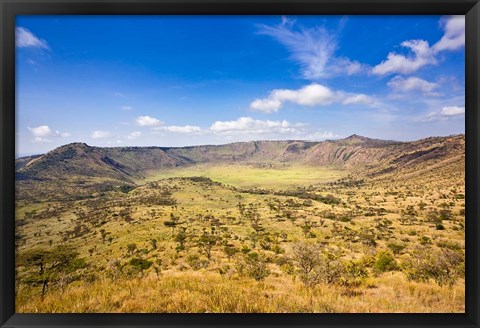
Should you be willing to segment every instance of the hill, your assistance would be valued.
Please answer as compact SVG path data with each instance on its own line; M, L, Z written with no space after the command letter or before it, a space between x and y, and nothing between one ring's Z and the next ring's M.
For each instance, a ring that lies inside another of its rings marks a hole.
M374 139L356 135L344 139L315 142L294 140L284 141L263 141L241 142L222 145L211 145L184 147L116 147L106 148L89 146L84 143L74 143L62 146L43 155L20 158L16 160L16 179L21 191L17 194L17 198L26 198L27 194L20 192L28 186L28 197L34 196L36 189L52 192L60 188L62 194L88 195L94 192L108 191L123 186L132 187L148 172L200 164L222 164L243 163L252 165L273 164L301 165L314 167L327 166L349 170L360 176L372 177L387 176L400 173L407 174L434 166L450 165L464 161L465 136L433 137L411 142L402 142Z

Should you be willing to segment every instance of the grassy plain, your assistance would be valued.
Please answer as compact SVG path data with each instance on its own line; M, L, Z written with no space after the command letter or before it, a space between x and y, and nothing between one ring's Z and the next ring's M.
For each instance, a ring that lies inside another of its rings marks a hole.
M262 165L254 164L201 164L177 168L148 172L146 181L154 181L160 179L179 177L184 177L201 176L210 178L223 184L238 187L248 187L269 188L274 190L307 186L318 183L326 183L335 181L347 175L347 171L333 168L325 167L304 166L272 163L267 163Z
M375 180L362 180L346 171L315 167L287 166L282 164L246 165L207 164L152 172L133 190L98 193L87 199L30 204L24 203L17 206L17 312L365 312L464 312L465 297L464 274L464 173L460 163L414 177L397 175ZM42 257L42 266L29 250L38 250L40 254L65 245L75 249L75 262L65 260L63 267L54 250Z

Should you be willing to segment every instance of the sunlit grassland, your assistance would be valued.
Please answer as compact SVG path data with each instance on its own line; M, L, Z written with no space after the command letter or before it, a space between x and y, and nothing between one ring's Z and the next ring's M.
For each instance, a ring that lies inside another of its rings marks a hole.
M346 175L347 171L333 168L280 164L272 164L273 167L266 163L262 168L255 165L241 164L200 164L185 167L159 170L149 172L145 181L152 181L165 178L180 177L203 176L224 184L239 187L252 187L278 189L305 186L318 183L332 182Z
M44 300L27 293L19 293L17 300L17 311L25 313L45 312L54 313L74 312L83 313L262 313L414 313L447 313L464 312L465 294L462 282L448 289L425 283L409 283L400 273L387 273L380 277L368 279L360 292L352 294L343 288L332 286L319 286L313 289L306 288L293 278L282 276L270 276L260 282L238 276L228 277L202 270L197 272L166 272L159 277L152 274L143 278L121 279L113 281L105 278L92 283L73 283L63 293L55 292L47 296Z
M360 186L328 184L346 176L348 172L329 168L278 165L274 166L235 165L200 165L153 172L132 191L99 193L88 199L65 202L50 202L24 205L17 207L18 254L35 247L51 248L60 245L72 245L88 265L77 273L81 276L62 288L52 283L42 301L38 287L19 282L17 292L17 312L24 312L337 312L464 312L465 282L461 277L451 286L438 286L432 279L426 282L408 281L400 265L409 259L420 244L428 252L440 252L451 246L461 253L464 249L464 198L464 176L447 171L410 180L392 179L367 182ZM369 276L349 284L333 284L321 283L311 288L304 286L292 255L293 246L304 242L336 250L343 262L362 261ZM239 273L238 265L251 253L261 254L265 259L270 274L261 282ZM372 263L378 254L390 249L392 243L404 247L394 256L399 265L393 271L374 273ZM284 195L276 191L294 190L306 186L310 195L333 195L338 202L331 203L320 200ZM210 259L199 245L199 238L204 232L213 232L218 239L212 249ZM443 230L429 219L429 213L443 209L450 211L452 216L442 222ZM260 219L261 230L255 230L254 220L240 213L239 205L254 208ZM143 272L134 271L129 262L133 259L144 259L154 264ZM119 261L123 271L117 277L112 277L111 261ZM33 269L19 268L17 277L21 282ZM241 250L228 259L224 250L227 245ZM188 259L194 256L208 264L199 269ZM178 236L183 231L187 233L183 249L179 248ZM82 226L78 235L65 235L76 226ZM163 198L175 200L172 204L157 204ZM173 217L178 221L173 227L166 225ZM201 176L214 180L183 179ZM265 189L266 193L258 193L256 188ZM153 270L157 262L159 272ZM128 250L133 243L136 249ZM311 225L306 234L306 224Z

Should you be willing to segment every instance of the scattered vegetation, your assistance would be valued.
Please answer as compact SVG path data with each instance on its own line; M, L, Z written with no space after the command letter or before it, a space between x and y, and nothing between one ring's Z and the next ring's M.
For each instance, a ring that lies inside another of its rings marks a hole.
M302 166L274 160L233 162L228 151L214 155L230 160L203 164L166 167L150 172L145 180L129 169L141 150L132 149L119 157L113 149L107 155L113 160L107 163L130 174L129 181L110 175L108 184L102 176L104 166L97 167L91 177L73 176L63 187L55 182L23 180L19 183L16 214L17 281L16 312L380 312L465 312L464 258L465 196L463 160L440 162L432 170L432 163L419 161L411 169L401 163L415 160L416 152L380 167L348 166ZM76 160L76 152L101 158L100 150L78 145L64 148L55 158L64 161ZM200 162L207 155L201 149L193 148L189 157ZM181 161L187 150L174 150L176 159ZM164 159L165 153L154 148L156 158ZM355 154L349 153L344 162L358 160ZM41 163L44 168L56 163L49 160ZM75 196L75 188L90 186ZM311 144L302 151L314 151ZM24 175L34 172L23 167ZM263 151L269 156L273 149ZM247 144L245 153L251 150Z

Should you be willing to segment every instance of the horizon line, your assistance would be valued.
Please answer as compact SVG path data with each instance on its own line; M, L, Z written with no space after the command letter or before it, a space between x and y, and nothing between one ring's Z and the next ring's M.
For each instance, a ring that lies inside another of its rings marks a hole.
M70 142L54 148L44 153L39 153L23 154L15 153L15 160L27 157L36 156L40 156L44 155L61 147L76 144L83 144L89 147L102 148L170 148L168 149L177 148L190 148L197 147L220 146L235 144L240 143L263 142L312 142L319 143L331 141L336 141L345 140L354 137L358 137L367 139L371 140L375 140L389 142L396 142L400 143L413 142L433 138L443 138L459 136L465 136L465 133L452 134L448 135L438 136L431 136L413 140L405 141L396 140L390 139L381 139L368 137L354 133L354 134L348 136L343 138L340 137L335 139L333 138L322 140L293 139L262 139L243 141L235 141L226 143L212 144L191 145L179 146L160 146L156 145L144 146L94 146L90 145L85 142L81 141Z

